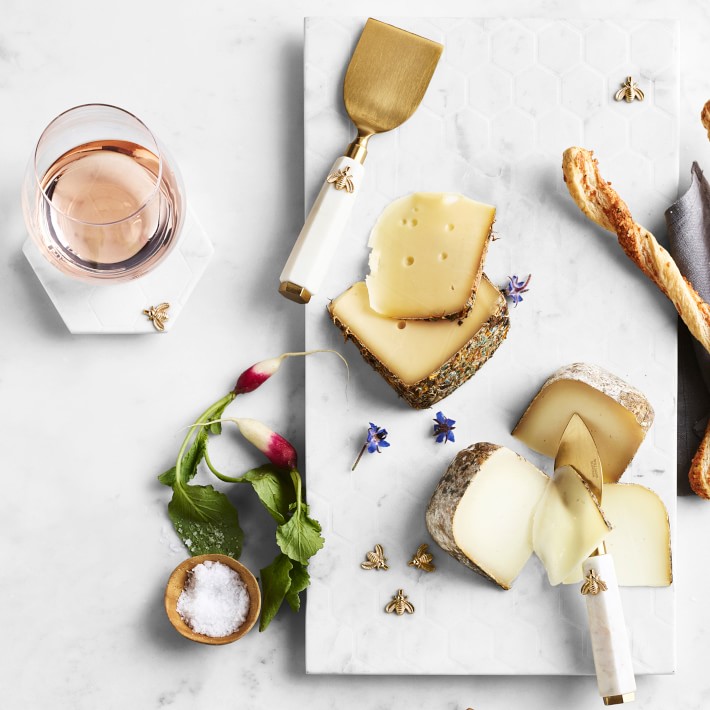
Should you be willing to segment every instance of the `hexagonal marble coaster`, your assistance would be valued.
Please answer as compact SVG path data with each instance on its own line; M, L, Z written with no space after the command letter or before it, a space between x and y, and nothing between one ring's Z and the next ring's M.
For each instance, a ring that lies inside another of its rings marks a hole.
M163 262L147 275L136 280L117 284L91 284L73 279L56 269L43 256L29 237L22 246L24 254L70 332L74 334L141 334L160 333L142 311L165 302L170 304L163 332L171 330L212 257L214 249L209 238L193 213L188 211L179 242Z

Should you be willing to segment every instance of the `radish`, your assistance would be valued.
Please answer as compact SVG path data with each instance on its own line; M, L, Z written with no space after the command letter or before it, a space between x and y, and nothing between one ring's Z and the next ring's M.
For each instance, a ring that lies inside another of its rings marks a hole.
M276 357L261 361L256 363L243 372L239 377L233 391L235 395L251 392L256 389L274 374L278 371L282 363L286 358L298 356L304 356L315 353L324 352L330 352L335 354L342 359L347 368L348 366L347 361L336 351L328 349L320 349L303 352L288 352Z
M208 433L205 425L209 424L209 431L214 434L220 434L220 418L228 405L239 395L254 391L279 370L284 360L288 358L327 352L337 355L344 363L349 374L349 366L344 357L333 349L318 349L313 351L283 353L279 356L257 362L241 373L233 390L206 409L192 425L180 448L175 466L160 476L158 480L167 485L173 485L174 481L185 482L194 476L197 470L197 466L204 456L204 451ZM197 434L192 430L197 429Z
M234 504L225 494L209 485L194 485L189 482L197 473L199 463L203 461L216 477L227 483L249 483L277 525L275 539L280 552L272 563L260 571L264 602L259 630L266 628L284 601L296 611L300 606L300 594L309 584L308 565L310 558L323 547L324 541L318 521L310 517L302 479L297 469L297 451L285 438L257 420L248 418L222 418L225 409L238 395L254 391L277 372L285 359L320 352L331 352L338 356L349 370L347 362L337 351L324 349L305 352L290 352L254 364L239 376L234 389L208 407L192 425L180 448L175 466L159 476L159 481L173 489L173 496L168 506L168 514L178 535L192 554L219 553L239 557L244 536ZM271 461L238 477L225 476L214 468L208 454L209 433L220 434L223 421L232 421L243 436Z
M260 421L248 418L225 418L223 419L206 422L205 427L217 422L231 422L236 424L241 434L270 460L276 467L290 471L297 469L297 452L291 443L279 434L273 431Z

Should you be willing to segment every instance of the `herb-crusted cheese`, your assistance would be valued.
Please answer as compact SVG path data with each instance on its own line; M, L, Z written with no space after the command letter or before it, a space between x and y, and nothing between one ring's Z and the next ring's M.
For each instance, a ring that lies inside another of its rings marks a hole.
M441 320L431 321L392 319L380 315L370 308L367 286L362 282L356 283L329 304L329 311L334 322L356 345L367 362L383 376L395 390L415 408L425 408L447 396L473 375L482 364L493 354L505 337L509 328L508 308L502 293L484 276L481 281L474 307L468 316L458 321Z
M370 274L366 279L371 308L380 315L401 319L436 319L446 317L458 318L470 311L478 286L495 216L495 208L454 193L415 193L392 202L379 217L370 235Z

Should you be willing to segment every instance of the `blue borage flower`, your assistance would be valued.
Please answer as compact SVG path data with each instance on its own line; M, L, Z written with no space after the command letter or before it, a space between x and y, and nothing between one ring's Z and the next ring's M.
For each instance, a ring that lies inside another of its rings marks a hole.
M523 301L522 295L530 290L527 287L531 279L531 274L529 274L525 281L520 280L516 275L508 276L509 284L503 289L503 293L513 301L513 303L517 308L517 304Z
M351 470L355 469L366 450L370 453L380 453L382 448L386 448L391 445L386 439L388 433L386 429L379 427L372 422L369 422L369 427L367 433L367 439L359 453L357 458L354 463Z
M390 446L390 443L385 440L388 434L387 430L379 427L370 421L367 437L367 449L369 453L380 452L380 446L386 448Z
M436 438L436 443L444 443L447 441L455 442L455 438L453 431L455 428L456 421L447 418L440 410L436 415L433 434Z

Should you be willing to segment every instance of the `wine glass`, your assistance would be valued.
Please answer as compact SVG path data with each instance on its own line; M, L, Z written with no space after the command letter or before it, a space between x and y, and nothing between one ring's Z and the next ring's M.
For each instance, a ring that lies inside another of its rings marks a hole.
M43 255L57 268L68 275L91 282L116 282L137 278L147 273L164 259L177 242L185 217L185 195L181 177L176 167L149 128L133 114L114 106L102 104L87 104L67 110L52 121L41 135L26 171L22 195L24 217L29 233Z

